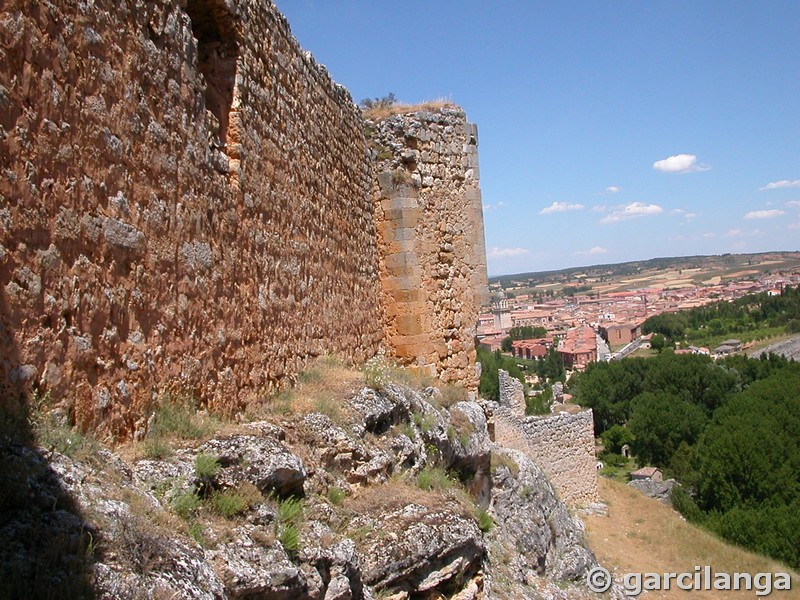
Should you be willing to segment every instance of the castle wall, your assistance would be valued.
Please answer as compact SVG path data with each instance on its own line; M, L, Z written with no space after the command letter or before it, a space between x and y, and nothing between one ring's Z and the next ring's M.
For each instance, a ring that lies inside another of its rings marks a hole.
M382 289L382 304L387 325L386 342L392 352L406 363L429 369L445 381L458 381L473 389L477 387L476 355L474 346L475 326L480 308L488 293L485 249L477 151L477 129L457 107L445 106L434 111L426 110L394 115L368 125L373 154L376 159L376 183L374 191Z
M374 354L384 334L378 299L378 268L370 163L360 114L345 91L294 40L285 21L271 3L227 0L150 1L116 0L33 2L6 0L0 16L0 304L3 332L2 379L38 386L67 401L72 414L83 426L103 426L112 434L130 434L156 395L165 389L187 391L216 409L234 411L297 372L311 356L335 352L358 362Z
M564 502L571 505L584 505L598 500L596 461L594 449L594 431L592 411L588 410L574 414L562 413L546 416L530 416L519 421L519 425L524 434L530 449L529 456L546 474Z

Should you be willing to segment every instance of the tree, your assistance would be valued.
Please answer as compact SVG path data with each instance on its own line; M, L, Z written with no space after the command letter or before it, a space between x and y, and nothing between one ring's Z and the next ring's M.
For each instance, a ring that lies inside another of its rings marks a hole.
M663 468L669 465L673 455L681 443L694 444L704 429L707 419L705 412L700 407L663 392L645 392L634 399L631 417L628 422L628 427L635 438L631 444L632 451L642 462Z
M620 454L623 446L631 444L634 440L634 436L628 428L620 425L614 425L604 432L602 436L605 451L611 453Z
M654 333L651 338L650 343L652 349L660 353L664 349L666 340L663 335L658 333Z

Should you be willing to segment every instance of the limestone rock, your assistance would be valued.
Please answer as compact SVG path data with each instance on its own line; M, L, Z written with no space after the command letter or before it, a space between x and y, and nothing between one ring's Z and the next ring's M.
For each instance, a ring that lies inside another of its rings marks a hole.
M679 485L677 481L673 479L668 479L663 481L641 480L631 480L628 485L638 490L648 497L653 498L667 505L671 505L672 493L674 488Z
M306 470L300 458L293 454L281 443L268 437L259 437L247 435L234 435L227 438L211 440L199 447L197 451L217 456L222 467L222 471L216 478L217 485L224 487L235 487L244 481L249 481L265 494L274 492L282 496L302 496L304 492L303 485L307 476Z
M435 510L416 504L409 504L403 508L384 515L374 515L374 532L367 536L361 551L364 561L364 580L376 589L403 590L413 594L433 590L441 586L459 587L478 571L484 557L485 551L480 531L475 522L447 510Z

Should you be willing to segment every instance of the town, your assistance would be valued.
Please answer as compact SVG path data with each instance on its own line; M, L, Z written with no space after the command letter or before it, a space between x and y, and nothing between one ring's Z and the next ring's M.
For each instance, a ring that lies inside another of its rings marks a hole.
M546 329L546 335L529 339L516 339L511 342L510 353L517 358L531 360L543 358L553 347L559 352L567 371L583 371L591 362L616 360L629 356L641 347L649 345L650 335L643 335L642 325L650 317L664 313L691 309L722 301L731 301L748 294L765 292L771 295L780 295L782 287L800 284L800 274L794 269L789 272L766 275L753 279L734 279L722 282L719 277L699 285L665 289L652 287L631 290L558 297L544 301L532 294L511 295L498 283L489 284L494 299L491 306L484 306L477 322L477 336L480 346L491 351L503 349L503 342L513 328L530 327L540 332ZM677 353L697 353L722 356L748 348L737 339L729 339L713 348L695 347L676 349Z

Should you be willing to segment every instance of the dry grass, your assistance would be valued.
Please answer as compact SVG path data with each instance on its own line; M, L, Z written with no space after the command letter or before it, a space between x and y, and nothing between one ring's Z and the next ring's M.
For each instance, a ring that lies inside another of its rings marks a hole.
M391 116L399 114L406 114L424 111L435 111L447 107L455 107L454 103L448 99L443 98L440 98L429 101L425 101L417 104L408 104L396 103L389 106L381 106L364 110L363 115L365 119L376 121L382 120Z
M711 566L713 572L748 572L752 574L760 572L790 572L786 567L774 561L729 544L701 529L682 520L676 511L654 500L648 498L629 486L599 477L601 499L608 504L608 516L590 516L585 518L589 543L601 563L618 577L625 573L642 572L694 572L695 566ZM739 598L754 597L755 590L749 592L693 591L690 597L704 600L719 600L730 597ZM774 595L785 600L800 598L800 575L792 573L792 591L774 591ZM678 590L648 592L647 598L685 598L689 592Z
M271 396L258 405L251 406L244 418L245 422L277 416L302 416L312 413L326 414L335 422L341 424L352 422L356 417L346 400L354 395L364 384L364 374L352 367L347 366L334 357L326 356L315 360L298 376L296 385Z

